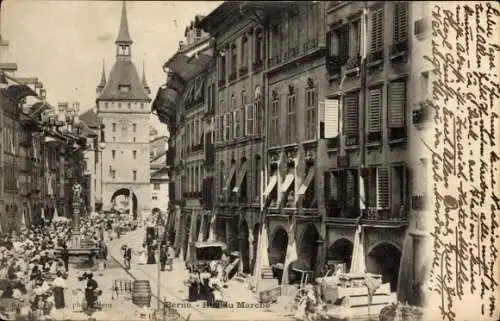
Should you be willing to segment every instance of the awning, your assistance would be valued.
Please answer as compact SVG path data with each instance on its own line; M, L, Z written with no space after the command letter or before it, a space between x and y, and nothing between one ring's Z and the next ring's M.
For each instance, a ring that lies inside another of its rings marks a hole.
M173 89L167 86L160 87L154 100L152 106L152 111L157 111L159 120L166 123L175 117L176 113L176 104L178 93Z
M282 193L286 193L290 187L294 180L294 174L292 173L288 173L285 178L283 185L282 185L280 190Z
M266 197L270 194L275 187L277 183L277 180L278 178L276 174L274 176L273 174L270 178L268 185L267 185L263 196Z
M240 189L242 183L246 175L248 167L248 162L245 161L239 170L237 177L235 186L232 191L236 193L238 193Z
M304 181L300 187L297 193L299 195L304 195L314 178L315 176L315 171L314 169L310 169Z
M230 187L231 180L232 180L235 174L236 170L236 165L234 162L231 166L230 172L227 178L226 177L225 185L223 189L223 191L227 191Z
M210 55L204 54L198 54L197 57L189 57L182 53L176 53L170 60L166 62L164 66L180 76L184 81L186 81L199 74L205 67L212 58Z

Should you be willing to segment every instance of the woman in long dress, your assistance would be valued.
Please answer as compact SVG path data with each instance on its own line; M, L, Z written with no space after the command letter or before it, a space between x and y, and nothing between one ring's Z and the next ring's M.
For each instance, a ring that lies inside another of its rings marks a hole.
M145 250L143 249L141 250L140 251L140 252L138 264L143 265L147 264L147 255Z
M56 309L60 309L65 308L65 302L64 291L67 287L65 279L64 280L63 275L61 272L57 272L57 275L53 282L53 287L54 297L55 307Z

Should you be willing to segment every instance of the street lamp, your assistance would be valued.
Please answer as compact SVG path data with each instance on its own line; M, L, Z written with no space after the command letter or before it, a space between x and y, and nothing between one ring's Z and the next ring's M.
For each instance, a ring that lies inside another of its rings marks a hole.
M103 150L104 150L106 146L104 134L104 130L105 126L101 122L100 129L100 140L98 148L99 148L100 166L100 196L101 206L100 211L102 211L104 203L103 196Z

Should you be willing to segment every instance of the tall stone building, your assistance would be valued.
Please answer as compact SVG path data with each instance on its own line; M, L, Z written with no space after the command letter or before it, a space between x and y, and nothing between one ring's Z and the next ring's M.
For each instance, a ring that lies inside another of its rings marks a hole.
M132 40L129 32L125 1L122 8L119 32L116 41L116 60L112 68L107 81L103 77L97 88L97 113L103 125L106 139L106 147L102 154L103 160L102 190L103 210L120 209L124 211L131 211L134 219L140 218L140 213L149 210L150 190L150 167L143 164L149 164L149 131L140 129L149 128L149 117L150 111L148 107L150 100L148 96L150 92L145 80L144 72L142 82L131 58ZM132 199L132 204L127 204L128 199Z

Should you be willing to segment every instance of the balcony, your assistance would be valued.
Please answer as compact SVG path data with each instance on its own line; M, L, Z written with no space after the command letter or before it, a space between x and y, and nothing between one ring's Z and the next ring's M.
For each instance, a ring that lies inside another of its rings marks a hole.
M340 141L338 136L334 138L330 138L326 139L326 145L327 149L338 149L340 145Z
M334 78L340 78L341 70L341 64L339 59L338 56L327 56L326 59L326 67L331 79Z
M419 102L419 108L417 109L412 111L412 121L413 123L417 129L421 129L425 127L425 125L429 124L431 119L432 110L430 106L424 101Z
M378 132L371 132L367 134L367 145L368 147L373 146L378 146L381 144L382 140L382 132L380 131Z
M254 72L256 72L262 69L263 67L263 63L262 59L260 59L256 60L256 61L252 63L252 68Z
M302 46L304 55L314 50L319 48L319 43L317 38L309 38Z
M243 66L239 68L239 75L240 77L244 76L248 74L248 66Z
M371 70L377 69L380 70L382 69L384 61L384 50L377 50L379 51L372 52L368 54L367 61L367 67Z
M229 76L229 81L231 82L236 80L238 75L235 69Z
M414 26L414 33L417 39L421 40L422 39L426 36L428 35L430 29L431 23L430 17L426 17L415 21Z
M345 146L349 148L349 147L353 147L358 145L359 143L359 139L358 134L346 134L345 137Z
M406 62L406 61L408 57L408 42L407 40L396 43L390 46L389 54L389 58L393 63L402 62Z
M282 60L280 55L276 55L268 59L269 61L269 67L277 66L277 65L281 64Z
M405 127L402 127L398 128L388 128L388 137L389 143L391 146L400 145L404 145L406 142L406 129Z
M203 143L199 143L194 145L191 147L191 152L196 152L203 151L204 147L204 144Z
M364 224L386 225L390 226L395 224L402 225L407 225L408 221L408 210L406 206L402 205L397 209L379 209L375 207L370 207L366 208L363 212L363 218Z
M219 88L222 88L226 86L226 82L225 75L221 77L223 78L221 79L219 79L218 84Z
M361 63L361 58L358 54L356 57L349 58L346 63L345 66L345 75L348 76L358 76L359 74L359 70Z

